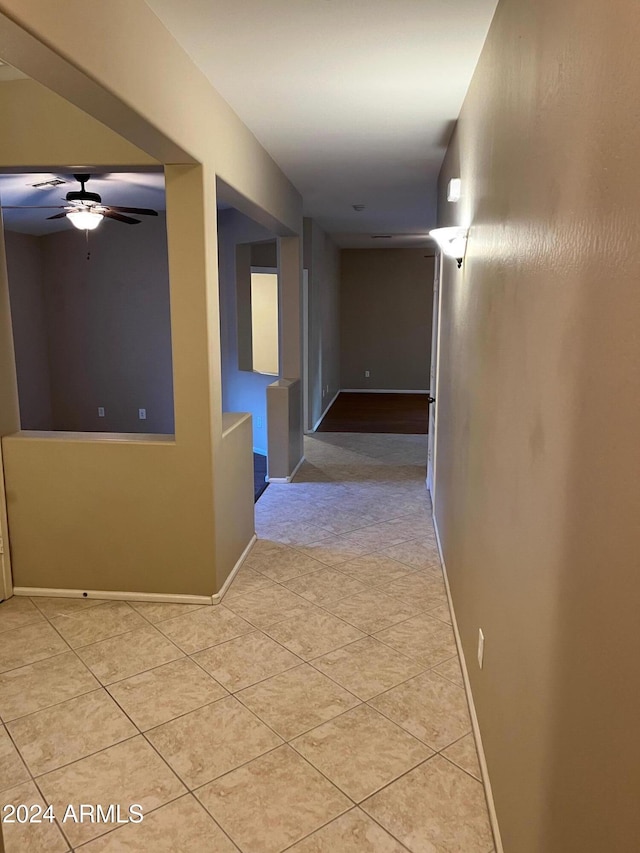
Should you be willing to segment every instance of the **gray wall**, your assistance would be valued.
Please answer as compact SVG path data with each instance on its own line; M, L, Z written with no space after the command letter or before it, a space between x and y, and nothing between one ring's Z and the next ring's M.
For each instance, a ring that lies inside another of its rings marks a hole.
M21 421L24 429L45 430L53 429L53 422L48 347L48 329L43 290L42 242L38 237L5 231L5 240L11 309Z
M18 375L22 429L34 429L158 433L174 433L168 270L165 221L163 214L135 226L106 222L88 238L91 258L88 262L85 233L71 229L38 238L7 233L7 260ZM146 408L147 420L138 420L138 408ZM98 418L97 407L105 407L105 418Z
M340 388L340 354L339 339L340 295L340 252L329 236L311 219L304 219L304 268L308 270L308 335L309 387L304 390L308 401L308 422L304 429L310 429L315 425L330 402Z
M640 581L640 171L637 167L640 16L636 0L619 0L613 7L598 0L508 0L500 2L448 151L440 182L440 224L471 224L465 264L446 261L443 278L435 513L488 763L506 853L630 853L640 848L640 669L638 665ZM458 205L446 204L446 183L452 176L463 179L463 197ZM475 661L479 627L486 637L483 670Z
M425 249L346 249L341 252L340 382L343 389L427 390L429 386L434 260ZM370 370L370 378L365 378L365 370Z
M229 208L218 212L218 244L222 377L222 403L224 412L250 412L253 417L253 446L255 451L267 455L267 408L266 387L278 378L238 368L238 315L236 285L236 245L274 240L273 234L237 210ZM275 259L273 242L252 249L252 263L261 267L267 261L269 266Z

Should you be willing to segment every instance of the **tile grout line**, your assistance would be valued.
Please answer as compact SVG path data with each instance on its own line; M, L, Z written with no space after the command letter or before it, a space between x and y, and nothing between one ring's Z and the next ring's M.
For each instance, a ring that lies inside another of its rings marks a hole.
M296 840L290 845L283 849L280 853L287 853L293 849L298 844L310 838L318 833L323 829L334 821L338 820L348 814L357 810L361 811L364 815L379 827L399 844L403 851L412 852L405 845L392 835L393 834L374 819L374 818L363 811L357 803L349 809L341 814L318 827L310 833L306 835L301 839Z
M254 686L280 674L282 674L306 662L295 653L284 646L265 632L258 629L257 630L222 642L193 653L193 655L188 655L189 659L201 669L232 696L244 689ZM228 643L233 642L254 633L261 633L268 639L279 645L282 649L297 658L298 662L289 667L267 676L233 691L228 688L220 682L198 661L193 656Z
M271 636L268 632L270 629L281 623L293 618L288 612L282 619L282 610L276 621L264 624L262 616L252 617L263 623L258 625L249 618L240 614L235 612L231 607L226 608L233 614L243 619L252 629L245 634L241 634L236 637L232 637L221 641L218 641L209 646L197 650L193 652L186 652L175 642L168 637L158 626L159 623L167 621L163 619L152 622L150 618L141 613L130 603L126 602L131 608L135 612L140 616L172 645L180 652L181 656L175 662L182 660L186 657L191 661L198 666L200 670L224 691L225 695L212 702L206 702L196 708L178 715L163 723L153 727L145 732L142 732L125 710L111 694L109 690L110 686L120 683L123 681L154 670L171 663L171 661L155 665L125 678L116 680L108 685L104 684L98 679L97 686L78 695L86 695L87 693L96 692L100 689L104 690L106 694L116 705L120 710L132 723L136 732L140 734L161 759L175 777L179 779L181 783L185 785L190 794L195 800L214 821L214 822L230 840L234 844L236 843L224 830L198 799L195 793L195 789L190 789L178 773L173 769L168 761L160 754L147 737L147 733L164 725L210 705L212 705L224 698L232 697L237 699L242 706L247 710L263 725L284 741L284 742L236 767L226 772L231 773L240 768L245 766L267 754L278 749L283 746L286 745L298 756L304 760L314 771L318 773L330 783L335 788L343 793L341 788L328 777L308 759L298 751L296 747L292 745L292 741L310 732L319 727L338 719L341 716L363 706L371 709L386 719L403 732L405 732L418 742L431 749L430 745L426 744L410 732L393 720L387 717L384 713L373 707L369 704L372 700L396 688L401 686L427 672L434 672L438 677L443 679L448 683L454 686L459 687L452 679L440 673L436 672L436 668L454 659L455 658L459 666L458 655L455 653L436 663L425 667L423 663L399 650L375 636L375 634L393 627L403 624L420 615L426 615L440 624L451 626L449 622L437 616L432 615L431 612L441 607L442 603L424 606L420 606L419 610L414 614L382 628L376 628L376 632L370 631L363 631L364 636L356 640L350 641L306 660L302 658L276 638ZM341 689L351 694L357 703L353 708L349 708L337 715L321 722L298 734L291 738L284 738L276 731L252 709L246 705L238 694L245 690L258 685L300 666L304 666L305 664L310 666L316 672L324 676ZM329 674L319 669L314 662L318 662L321 658L346 648L356 643L365 636L377 640L392 650L397 654L420 667L419 672L385 690L378 693L366 700L362 700L338 682ZM298 662L287 668L271 675L268 675L240 688L234 692L230 690L217 680L199 661L194 659L194 656L203 652L209 649L219 647L253 633L258 633L262 636L275 643L284 650L293 655ZM331 612L328 608L336 602L332 601L323 603L311 601L309 599L286 586L287 582L297 579L298 577L303 578L320 571L334 571L360 582L358 578L355 578L347 572L343 571L340 567L352 561L372 555L378 555L386 557L395 561L413 575L424 576L425 571L430 570L430 566L426 569L412 566L386 554L381 554L382 551L388 548L398 546L408 542L412 542L425 539L424 535L423 537L416 535L390 546L385 544L384 547L378 547L377 550L371 551L361 555L354 555L347 560L343 560L336 564L332 564L324 563L301 550L307 545L296 543L297 544L287 543L281 546L285 548L314 560L318 565L318 567L302 573L291 578L284 578L279 581L275 581L267 575L263 574L257 566L246 563L247 567L260 574L269 582L277 586L302 600L299 606L304 607L305 605L318 611L329 615L333 618L338 620L344 624L354 628L355 630L362 631L357 625L354 625L347 620ZM419 762L414 767L410 768L387 783L363 799L362 802L383 790L420 766L430 760L436 755L441 755L449 764L476 781L478 781L474 776L460 767L452 760L443 755L442 752L467 736L466 734L439 750L435 750L433 754L423 761ZM345 499L353 500L357 500L357 492L364 487L375 485L376 489L384 484L382 478L375 478L371 481L363 480L354 482L353 490L350 484L344 488L349 490L344 495ZM415 515L418 511L422 511L421 506L419 510L416 509L408 510L399 516L394 516L391 518L382 518L378 520L369 522L359 527L352 530L363 530L368 528L379 527L394 519L402 520L403 516ZM370 587L365 584L366 589L362 591L379 592L406 606L408 603L390 593L385 592L383 588L388 585L386 581L376 586ZM380 467L375 469L381 471L385 468L392 469L395 461L391 458L388 462L384 461L384 454L380 457L374 457L376 464ZM62 639L70 651L74 653L84 668L95 678L94 674L80 656L77 650L71 647L69 642L62 635ZM121 637L140 629L134 628L116 635L110 636L86 645L78 647L79 649L96 644L103 641L117 637ZM320 830L337 818L333 818L312 830L312 832L308 833L293 843L294 845L305 838L307 838ZM392 837L396 837L388 829L380 824L370 815L366 812L363 813L378 826L379 826ZM355 805L340 814L345 814L357 807L361 808L361 804L355 804L351 797L344 795ZM346 536L348 533L336 533L327 531L328 534L325 539L332 537ZM241 593L235 598L242 598L243 595L248 595L254 592L260 593L260 587L258 590ZM317 481L330 487L340 481L331 482ZM352 593L337 600L344 600L361 593ZM310 521L306 523L319 529L322 529L321 525L314 524ZM403 850L408 849L398 838L397 840ZM226 773L216 777L212 782L222 778L228 774ZM437 570L442 575L442 566L432 567ZM55 657L68 652L59 652L49 657ZM404 478L397 480L398 484L408 480L408 478ZM51 619L44 614L42 614L47 621L51 624ZM211 783L207 782L197 787L199 789ZM315 485L314 481L308 481L311 486ZM55 625L51 625L54 629L60 635ZM32 775L27 765L27 771L31 777ZM24 760L19 750L18 751L21 760ZM316 540L321 545L323 539ZM80 847L83 847L85 843L90 843L85 841ZM139 735L132 735L131 738L137 737ZM288 850L293 845L289 845L286 849ZM417 525L420 519L415 519ZM279 525L273 525L274 530ZM118 741L113 746L124 741ZM168 619L181 617L167 617ZM70 762L69 765L62 766L69 766L75 762ZM417 467L411 464L410 468ZM181 794L180 797L186 796L186 794ZM393 579L389 584L394 583ZM188 612L185 616L191 615ZM206 605L204 606L198 609L203 609ZM39 785L35 787L39 790ZM175 800L171 800L167 802L173 802ZM63 837L67 840L65 836L63 832ZM86 608L90 610L95 608ZM72 699L79 697L70 697ZM24 717L30 715L21 715ZM158 809L154 809L150 811L155 811ZM63 700L59 704L67 700ZM38 713L38 711L30 713ZM104 749L109 749L109 746ZM156 808L163 808L161 806ZM109 830L111 832L116 830ZM416 489L416 495L418 494ZM125 741L130 738L126 738ZM28 666L29 664L23 665ZM167 805L167 803L162 804Z

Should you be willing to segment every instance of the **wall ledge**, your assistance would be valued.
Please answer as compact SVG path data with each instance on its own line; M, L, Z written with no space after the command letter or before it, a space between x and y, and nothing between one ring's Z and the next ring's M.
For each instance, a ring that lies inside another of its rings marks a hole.
M20 431L3 436L3 440L11 439L31 441L38 440L69 442L112 443L163 444L175 444L175 435L170 434L126 433L60 431L20 430Z
M222 415L222 434L223 438L226 436L239 426L245 421L252 418L251 413L245 412L224 412Z

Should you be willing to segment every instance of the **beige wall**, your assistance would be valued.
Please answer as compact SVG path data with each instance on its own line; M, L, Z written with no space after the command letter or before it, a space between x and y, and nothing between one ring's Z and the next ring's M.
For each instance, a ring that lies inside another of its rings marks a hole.
M28 78L0 83L0 113L3 123L2 156L1 167L16 169L46 165L54 167L72 163L117 166L158 166L157 160L53 91L53 79L48 79L49 86L39 84ZM0 2L0 34L7 36L3 26L2 5ZM2 50L5 57L9 46L2 40ZM74 130L73 143L70 138L70 127ZM80 157L76 160L70 160L71 153ZM10 127L10 133L3 131ZM46 154L47 160L41 161Z
M301 373L302 369L302 307L301 290L303 250L302 239L297 237L278 237L279 298L279 323L280 373L287 385L287 418L273 418L271 402L268 398L268 476L284 476L275 469L272 450L277 446L280 452L288 448L288 469L285 476L289 478L303 457L303 426ZM269 386L269 395L274 386Z
M146 436L123 438L83 434L9 435L3 441L14 586L211 595L216 589L214 489L212 485L211 412L209 399L206 302L198 260L205 256L198 248L202 234L189 219L186 207L194 219L203 214L202 172L200 167L167 167L167 203L170 238L170 266L176 430L175 441L158 441Z
M216 536L216 563L218 567L217 581L218 589L222 587L255 534L254 515L254 490L251 416L247 413L228 413L223 415L222 454L216 472L221 484L220 493L223 497L217 508L216 519L218 526L227 531L227 536Z
M254 205L290 234L301 233L301 202L299 194L223 98L215 90L143 0L112 0L107 4L88 4L83 0L65 0L63 7L45 0L0 0L0 31L3 59L76 105L156 161L175 164L202 163L210 167L209 190L213 194L216 177L225 181L249 206ZM53 140L65 136L63 128L52 132ZM34 162L32 156L19 162ZM101 162L111 162L107 156Z
M279 379L269 385L267 389L268 445L267 475L270 480L288 480L301 461L303 448L300 427L302 416L302 392L300 380Z
M428 390L429 386L433 289L433 258L423 249L346 249L341 251L340 326L340 366L341 388L350 389ZM370 371L370 378L365 378L365 370Z
M613 8L595 0L504 0L499 6L443 168L440 184L441 224L472 224L463 270L445 262L438 416L436 516L479 717L506 853L597 853L636 850L640 834L637 792L640 788L640 677L637 663L640 531L640 405L637 400L640 357L640 173L637 164L640 19L636 3L622 0ZM443 200L447 180L454 175L463 178L463 200L456 207ZM479 627L486 635L484 668L479 670L475 657Z
M41 238L8 232L5 236L18 376L22 428L113 432L170 433L174 431L168 265L165 216L163 212L156 218L147 217L135 227L106 222L90 236L91 258L88 262L85 234L71 228ZM138 419L138 408L146 408L147 420ZM98 406L105 407L105 417L98 417Z
M253 361L253 370L263 374L278 375L278 273L251 273L251 280L252 343Z
M229 571L234 548L225 546L233 534L219 525L228 481L220 474L223 452L216 230L216 178L219 174L249 204L260 208L288 236L301 230L301 199L273 162L141 1L91 6L72 0L56 10L42 2L15 3L1 0L0 27L4 58L87 111L87 116L68 104L61 114L40 87L25 81L41 101L40 109L31 109L27 89L10 101L19 118L0 139L0 165L26 165L21 152L29 150L29 165L46 166L57 156L57 162L133 166L157 161L182 165L167 165L167 214L176 442L118 441L8 437L5 442L11 541L16 585L107 589L209 595L216 592ZM6 356L0 368L12 379L10 338L7 333L0 342L0 352ZM144 62L131 69L141 57L139 34L145 32ZM15 422L15 409L4 418L8 426ZM57 145L49 147L49 124L57 129L50 135ZM294 364L293 345L288 345L289 363Z
M309 379L308 386L304 391L307 397L308 421L304 428L309 429L314 427L340 387L340 251L331 239L312 219L306 218L304 222L304 266L308 271L308 369Z

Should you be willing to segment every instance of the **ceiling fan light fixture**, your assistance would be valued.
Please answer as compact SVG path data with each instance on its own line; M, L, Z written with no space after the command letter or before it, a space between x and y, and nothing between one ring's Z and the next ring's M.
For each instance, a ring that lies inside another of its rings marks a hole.
M91 210L86 209L82 210L72 211L67 213L67 217L78 230L95 230L103 219L103 214Z

